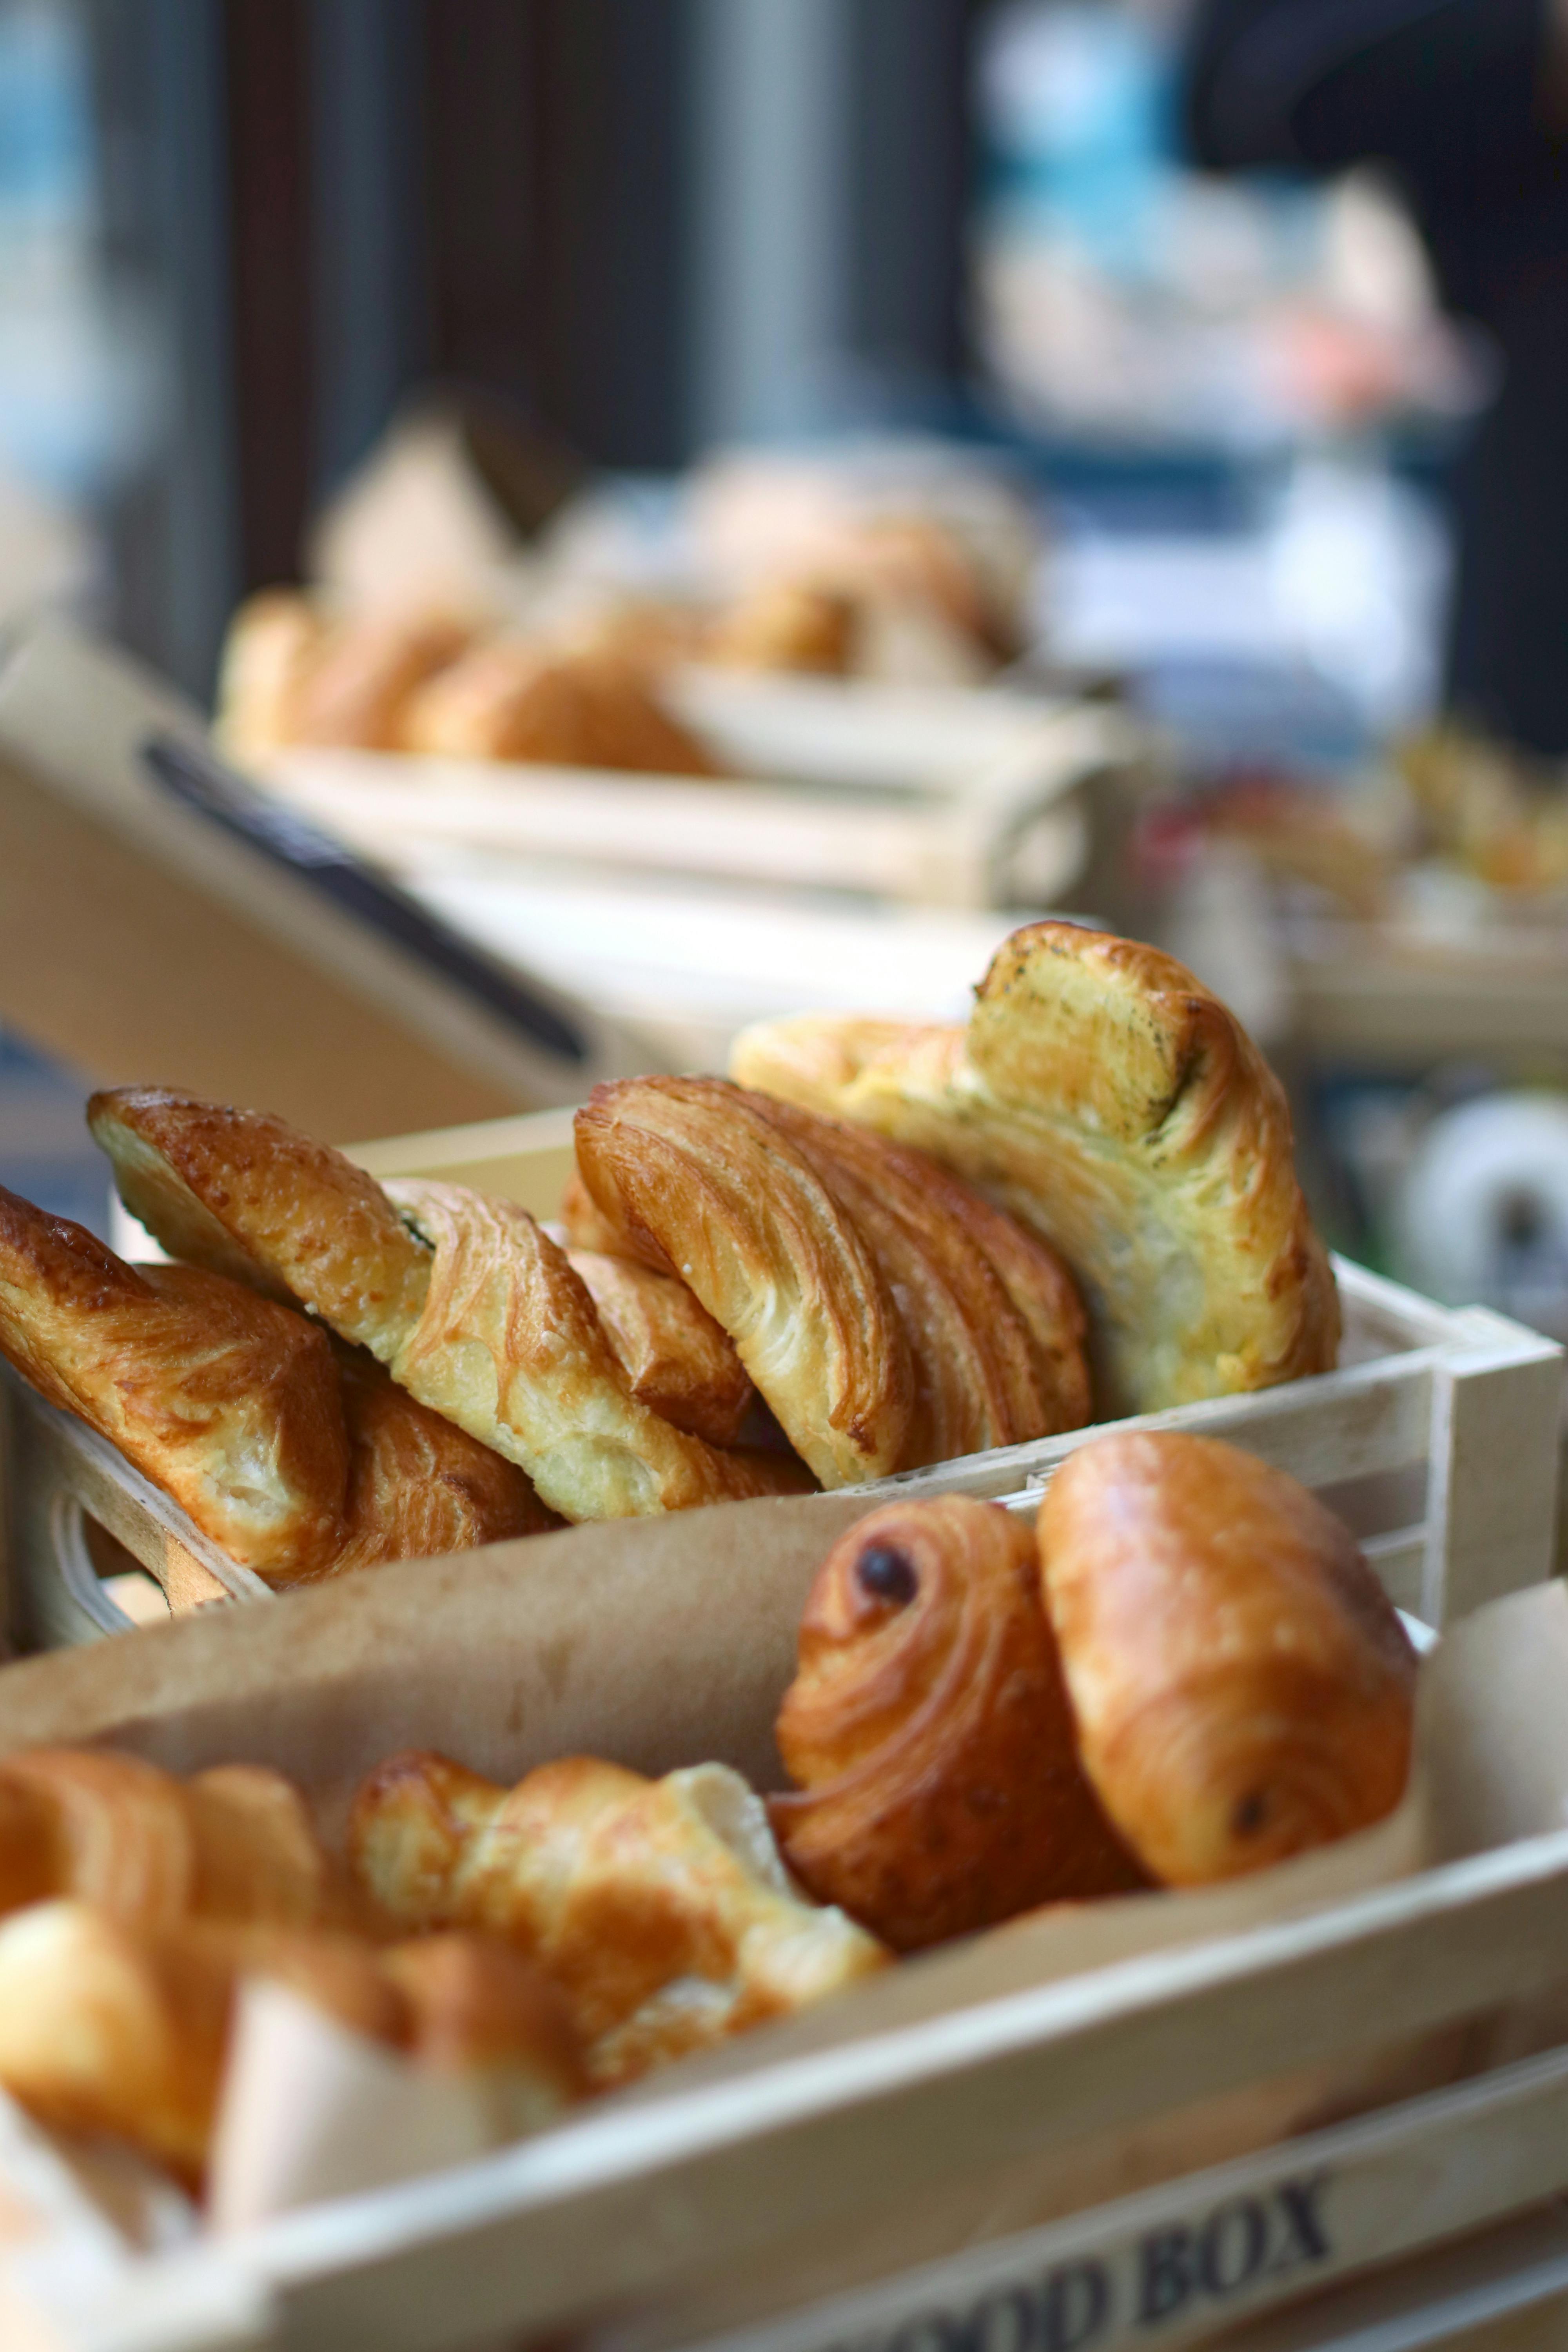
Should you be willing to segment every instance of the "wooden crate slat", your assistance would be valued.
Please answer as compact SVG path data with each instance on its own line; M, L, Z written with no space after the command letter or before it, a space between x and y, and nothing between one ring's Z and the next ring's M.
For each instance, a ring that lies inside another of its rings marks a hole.
M1265 2078L1348 2057L1396 2033L1412 2037L1558 1980L1568 1932L1568 1832L1557 1832L1405 1882L1324 1913L1205 1947L1139 1959L719 2086L584 2121L455 2178L276 2223L253 2242L299 2352L324 2352L373 2308L384 2352L425 2352L461 2298L475 2326L549 2325L581 2310L585 2278L596 2301L654 2292L689 2265L697 2214L704 2262L736 2260L782 2231L829 2226L837 2212L895 2204L981 2164L1025 2158ZM374 2264L379 2276L374 2307L356 2300L355 2272Z

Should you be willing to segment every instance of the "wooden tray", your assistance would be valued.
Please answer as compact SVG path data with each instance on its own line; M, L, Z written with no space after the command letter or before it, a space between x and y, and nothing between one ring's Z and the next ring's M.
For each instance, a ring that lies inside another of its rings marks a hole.
M1108 703L1042 700L1000 691L916 690L692 672L672 684L670 699L719 761L745 772L728 782L295 746L265 763L266 782L355 847L406 866L435 851L458 849L521 860L573 861L647 873L696 875L780 887L854 891L896 900L958 908L1058 904L1068 890L1086 905L1110 867L1122 797L1150 757L1148 740L1127 713Z
M1485 1309L1447 1310L1342 1260L1335 1262L1346 1328L1340 1370L1269 1391L1172 1409L1136 1424L1191 1430L1239 1443L1324 1494L1352 1519L1396 1602L1433 1627L1551 1573L1554 1544L1562 1350L1550 1341ZM10 1425L6 1551L12 1641L26 1648L95 1639L129 1622L103 1586L84 1525L95 1521L159 1582L176 1613L224 1599L270 1600L261 1580L226 1561L175 1507L122 1463L113 1448L7 1377L0 1381L0 1413ZM360 1146L353 1155L374 1174L435 1177L512 1197L539 1216L553 1215L573 1161L571 1113L552 1112ZM1057 1465L1108 1424L884 1480L875 1491L969 1493L1030 1504Z

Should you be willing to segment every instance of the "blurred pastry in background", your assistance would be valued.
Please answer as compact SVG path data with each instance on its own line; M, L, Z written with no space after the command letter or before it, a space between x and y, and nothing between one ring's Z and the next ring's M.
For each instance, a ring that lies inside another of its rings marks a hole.
M623 653L599 645L563 651L510 635L481 643L413 694L403 714L403 741L408 750L436 756L514 761L697 776L714 774L714 764L697 739L666 712L641 667Z
M838 590L818 583L785 578L764 583L735 599L714 618L702 644L703 657L721 666L739 668L844 676L852 669L857 631L854 600Z

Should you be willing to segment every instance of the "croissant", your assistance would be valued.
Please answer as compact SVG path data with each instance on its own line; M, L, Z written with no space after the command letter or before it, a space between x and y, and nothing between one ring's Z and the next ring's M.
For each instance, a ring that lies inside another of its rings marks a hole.
M815 1908L795 1894L780 1864L762 1806L739 1776L718 1765L677 1771L656 1782L595 1759L573 1759L541 1768L508 1791L439 1756L411 1751L385 1761L359 1790L350 1822L348 1855L369 1895L407 1928L456 1924L485 1927L508 1937L535 1959L563 1996L586 2051L589 2077L600 2086L628 2081L658 2064L818 2000L885 1965L883 1948L837 1910Z
M558 1525L519 1469L407 1397L367 1355L332 1345L320 1327L224 1276L184 1265L126 1266L87 1232L0 1191L0 1349L50 1400L102 1432L227 1554L275 1583L291 1583L388 1559L452 1552Z
M101 1431L135 1466L180 1503L193 1521L231 1558L264 1575L293 1576L323 1572L340 1543L349 1477L349 1446L331 1349L324 1334L298 1315L235 1285L180 1267L132 1269L83 1228L0 1190L0 1350L47 1400Z
M678 1428L720 1447L733 1445L753 1400L752 1385L729 1338L683 1284L633 1261L587 1249L569 1249L568 1262L586 1287L607 1339L627 1377L632 1395Z
M79 1902L40 1903L0 1924L0 2085L46 2125L69 2133L112 2136L162 2162L194 2189L205 2168L222 2084L237 1988L245 1975L275 1979L351 2030L447 2071L470 2066L487 2077L508 2077L512 2116L529 2126L554 2119L579 2094L584 2081L570 2032L553 1998L512 1955L376 1951L352 1937L183 1924L157 1928L132 1924Z
M798 1454L826 1487L886 1475L904 1461L916 1400L910 1347L897 1307L872 1252L832 1191L766 1109L721 1080L658 1077L598 1086L574 1122L578 1165L586 1191L629 1253L679 1276L731 1339L742 1364Z
M265 591L249 598L236 613L226 637L218 688L216 734L222 748L239 761L270 754L294 740L300 694L324 635L324 624L307 597L292 592Z
M1111 1894L1145 1884L1077 1762L1073 1722L1051 1632L1041 1603L1033 1528L994 1504L952 1496L931 1502L890 1504L862 1519L833 1547L814 1583L801 1623L798 1673L781 1706L776 1733L780 1757L802 1792L772 1798L769 1813L788 1866L816 1898L840 1906L898 1951L912 1950L992 1925L1045 1902Z
M1084 1313L1070 1277L1056 1254L925 1154L889 1143L871 1131L760 1097L752 1102L805 1158L867 1241L898 1307L910 1348L917 1399L900 1468L912 1468L1081 1426L1091 1413Z
M723 1452L670 1425L637 1399L584 1286L563 1255L521 1207L448 1186L406 1182L384 1190L343 1157L268 1115L231 1110L156 1089L123 1089L91 1098L89 1123L113 1162L124 1202L172 1251L300 1298L348 1341L366 1347L416 1400L530 1473L542 1502L568 1520L619 1517L801 1488L809 1483L798 1465L782 1456Z
M217 1767L184 1780L131 1755L89 1749L43 1748L16 1752L0 1762L0 1914L51 1897L76 1897L132 1924L157 1927L185 1918L296 1927L351 1924L359 1916L353 1890L321 1847L300 1792L283 1775L255 1766Z
M350 1475L342 1538L331 1562L332 1573L401 1559L434 1559L549 1530L563 1524L542 1503L524 1470L406 1393L367 1352L338 1343L334 1346L350 1444Z
M1042 1580L1078 1725L1083 1767L1120 1832L1152 1874L1173 1885L1197 1885L1251 1871L1373 1824L1397 1805L1407 1780L1413 1733L1415 1657L1395 1612L1344 1525L1288 1475L1222 1443L1174 1433L1137 1433L1103 1437L1074 1454L1051 1481L1037 1519Z
M605 646L552 648L512 639L489 639L423 686L407 705L403 737L409 750L438 756L535 762L703 777L716 773L713 762L694 737L668 714L637 663Z
M854 599L841 592L805 581L788 579L763 583L739 598L713 621L702 647L704 659L725 667L769 671L789 671L846 676L853 669L858 615Z
M472 636L471 625L442 614L372 614L326 626L293 696L291 740L300 743L386 750L403 748L405 713L419 688L459 657Z
M1155 950L1059 921L1044 921L1016 931L995 956L965 1030L818 1017L756 1026L737 1040L731 1068L741 1084L867 1126L931 1154L1058 1247L1083 1288L1096 1349L1097 1388L1102 1412L1132 1414L1331 1369L1340 1332L1331 1265L1313 1230L1294 1174L1289 1115L1281 1088L1235 1018L1183 967Z

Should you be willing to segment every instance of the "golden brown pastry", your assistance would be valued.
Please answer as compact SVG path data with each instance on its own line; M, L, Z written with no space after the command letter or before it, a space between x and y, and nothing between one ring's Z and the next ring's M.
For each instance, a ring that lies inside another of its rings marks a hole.
M331 1565L333 1573L402 1559L435 1559L552 1529L563 1523L542 1501L524 1470L405 1392L367 1352L339 1342L334 1346L350 1444L350 1476L342 1538Z
M118 2137L164 2164L193 2189L201 2184L217 2110L237 1993L241 1979L257 1975L279 1982L352 2031L447 2071L469 2067L511 2089L510 2112L520 2128L552 2120L577 2096L582 2080L569 2026L550 1993L522 1965L491 1953L381 1954L353 1937L184 1923L157 1928L132 1924L79 1902L40 1903L0 1924L0 2085L45 2124L71 2133Z
M815 1908L794 1893L779 1862L761 1804L738 1776L719 1766L698 1767L653 1781L596 1759L572 1759L536 1769L509 1792L439 1756L413 1752L386 1760L360 1790L350 1823L349 1857L368 1894L405 1927L475 1926L503 1935L535 1959L563 1996L585 2049L591 2080L605 2086L838 1990L886 1964L881 1946L837 1910Z
M763 583L740 597L712 622L702 648L704 657L721 666L747 669L845 676L852 669L857 621L854 599L839 591L810 581L784 580Z
M525 1466L542 1498L571 1521L638 1516L765 1494L806 1491L811 1482L800 1465L788 1456L722 1451L678 1429L637 1400L585 1287L563 1254L520 1206L441 1184L398 1181L387 1192L433 1252L426 1309L392 1360L393 1375L415 1395Z
M190 1268L127 1266L86 1230L0 1190L0 1350L50 1402L85 1420L182 1506L195 1524L232 1559L265 1576L286 1579L323 1572L340 1545L349 1475L349 1451L330 1344L305 1318L246 1289Z
M425 1302L430 1270L429 1254L410 1234L382 1188L340 1152L316 1142L274 1115L215 1105L165 1088L128 1087L95 1094L87 1104L89 1130L112 1163L117 1188L126 1207L174 1258L233 1277L279 1299L304 1301L344 1339L387 1362Z
M87 1421L175 1500L220 1549L274 1584L292 1583L395 1559L437 1555L536 1532L556 1524L521 1470L405 1395L366 1354L333 1345L318 1324L225 1276L186 1265L126 1266L89 1233L0 1191L0 1349L49 1401Z
M1338 1294L1295 1178L1289 1111L1279 1086L1234 1017L1184 968L1155 950L1053 919L1016 931L995 956L965 1030L820 1017L757 1026L738 1040L731 1066L740 1083L869 1127L929 1152L1058 1246L1084 1290L1096 1350L1097 1393L1102 1412L1134 1412L1272 1384L1333 1367L1339 1333Z
M404 748L406 715L417 689L460 656L472 636L471 625L444 614L369 614L328 625L292 698L292 740L303 744L389 750Z
M1072 1716L1040 1593L1033 1526L991 1503L953 1497L885 1506L861 1521L834 1546L814 1584L801 1624L799 1668L777 1718L778 1752L802 1792L771 1799L769 1813L787 1864L817 1899L839 1905L897 1950L911 1950L987 1927L1046 1902L1123 1892L1146 1882L1113 1830L1077 1761Z
M679 1428L720 1447L734 1444L755 1392L730 1339L683 1284L631 1260L590 1250L570 1249L565 1255L591 1297L601 1326L626 1373L634 1397Z
M42 1748L16 1752L0 1762L0 1914L47 1898L73 1896L132 1923L158 1927L184 1918L295 1927L348 1923L358 1916L349 1886L317 1839L302 1794L284 1776L258 1766L221 1767L182 1780L133 1756L95 1749Z
M1220 1442L1174 1433L1131 1433L1100 1439L1075 1454L1052 1479L1038 1517L1043 1586L1076 1716L1084 1768L1117 1828L1152 1873L1173 1885L1197 1885L1251 1871L1373 1824L1400 1801L1411 1757L1415 1659L1398 1616L1344 1525L1288 1475Z
M915 1403L899 1468L910 1469L1079 1427L1091 1416L1085 1315L1070 1276L1055 1253L924 1153L892 1144L869 1130L756 1095L750 1099L805 1158L868 1244L903 1322L915 1376Z
M717 772L702 745L665 711L639 664L608 647L557 648L500 637L482 644L425 687L409 705L405 732L407 749L433 755L704 776Z
M222 748L239 761L268 755L295 740L300 691L325 635L325 624L307 597L292 591L270 590L254 595L239 607L230 624L223 652L215 732Z
M902 1320L871 1250L816 1171L762 1107L721 1080L659 1077L598 1086L575 1121L578 1170L598 1209L632 1254L682 1279L733 1341L742 1362L797 1452L826 1487L886 1475L904 1460L915 1401L913 1373Z
M174 1252L237 1271L300 1299L346 1339L367 1347L413 1397L530 1474L542 1502L568 1519L626 1517L809 1487L807 1475L789 1457L721 1451L673 1426L637 1399L584 1286L561 1251L521 1207L452 1186L400 1182L384 1190L344 1158L268 1115L236 1111L158 1090L125 1089L94 1097L88 1109L94 1134L112 1160L126 1205Z

